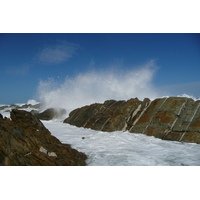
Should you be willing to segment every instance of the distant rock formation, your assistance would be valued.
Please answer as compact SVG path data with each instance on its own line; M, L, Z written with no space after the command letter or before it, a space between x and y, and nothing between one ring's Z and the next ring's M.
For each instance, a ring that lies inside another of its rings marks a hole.
M103 104L97 103L91 105L76 109L70 113L68 118L64 120L64 123L68 123L79 127L90 128L95 130L108 131L108 132L115 131L128 131L132 133L141 133L145 134L149 136L154 136L161 139L178 141L196 143L200 144L200 100L196 101L190 98L182 97L171 97L167 98L159 98L152 101L146 98L142 101L138 100L137 98L126 101L117 101L113 100L105 101Z
M42 165L40 166L56 165L77 166L85 165L86 155L76 150L71 148L70 145L63 144L47 130L37 117L33 116L30 112L15 109L11 111L11 120L7 118L3 118L0 113L0 165L20 166L24 166L26 165L31 166L35 166Z
M49 108L45 110L44 109L44 103L39 103L34 105L28 104L16 105L16 104L0 106L0 111L4 110L4 112L9 112L13 109L23 110L27 109L32 111L30 112L38 118L38 119L43 120L51 120L55 118L61 118L67 113L65 109L59 108Z
M3 110L7 108L9 112L9 109L27 109L25 108L40 109L43 105L43 103L39 103L34 105L28 104L18 105L14 104L10 105L0 106L0 110Z

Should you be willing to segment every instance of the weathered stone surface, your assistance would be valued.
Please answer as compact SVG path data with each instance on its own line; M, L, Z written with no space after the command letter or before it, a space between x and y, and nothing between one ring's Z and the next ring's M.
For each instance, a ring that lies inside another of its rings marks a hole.
M130 115L132 114L138 105L143 102L139 101L136 97L136 99L131 99L127 101L117 101L113 100L105 101L104 104L98 104L96 103L89 106L85 106L81 108L79 108L71 112L66 120L64 120L64 123L70 123L68 124L79 126L77 127L91 128L96 130L109 131L109 132L117 130L125 130L128 125L127 123L131 123Z
M165 135L168 134L169 131L171 131L179 116L182 109L182 108L186 102L187 98L169 97L171 98L167 98L158 100L160 103L159 107L156 108L158 109L154 109L155 113L151 115L151 118L147 125L142 133L146 134L147 135L152 135L159 138L164 138ZM150 105L149 107L146 111L148 114L148 109L152 110ZM132 132L134 130L133 128Z
M148 98L141 101L136 98L125 101L115 101L113 100L107 101L102 104L94 104L77 109L71 112L68 118L64 122L81 127L90 128L97 130L106 131L115 131L119 130L123 131L127 130L133 133L142 133L150 136L154 136L161 139L188 142L200 143L200 101L194 101L193 99L184 97L171 97L167 98L162 98L156 99L151 102Z
M11 115L11 120L6 118L4 119L0 114L0 163L3 165L19 166L30 165L34 166L41 165L45 166L52 165L66 165L70 166L81 165L86 165L85 161L86 155L76 150L71 148L70 145L63 144L55 137L51 135L51 134L38 119L30 113L22 110L12 110Z

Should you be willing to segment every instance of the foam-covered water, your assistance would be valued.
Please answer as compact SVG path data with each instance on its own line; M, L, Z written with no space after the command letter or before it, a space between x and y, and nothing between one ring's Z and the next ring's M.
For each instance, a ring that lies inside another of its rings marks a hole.
M192 143L184 143L172 141L167 141L145 135L119 131L113 132L105 132L97 131L89 129L79 128L55 120L53 121L43 121L44 125L50 130L52 134L58 138L61 142L71 144L73 148L75 148L85 153L88 157L87 164L93 166L200 166L200 161L199 159L200 155L200 145Z

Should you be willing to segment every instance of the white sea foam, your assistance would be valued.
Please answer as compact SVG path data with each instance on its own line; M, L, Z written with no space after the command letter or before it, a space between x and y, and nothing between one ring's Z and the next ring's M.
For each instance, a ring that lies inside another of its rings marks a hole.
M27 104L35 105L39 103L41 103L33 99L31 99L27 101Z
M145 65L136 69L128 70L113 69L101 70L95 70L80 74L74 77L70 78L66 78L64 82L55 81L54 79L50 79L46 81L40 81L38 89L38 95L40 101L45 102L46 107L63 108L67 109L68 112L76 108L93 103L97 102L101 103L108 99L123 100L127 100L131 98L137 97L140 99L147 97L153 99L159 96L154 85L152 84L152 80L156 70L156 67L153 60Z
M185 94L181 94L183 95L177 95L177 97L182 97L191 98L195 101L200 100L200 98L197 98L191 95Z
M88 156L87 164L95 166L142 166L146 165L151 166L179 166L184 165L195 166L199 166L200 164L199 158L200 154L200 145L192 143L184 143L172 141L167 141L156 138L152 136L147 136L143 134L138 134L126 132L119 131L113 132L105 132L97 131L89 129L79 128L61 122L55 121L43 121L44 125L50 130L53 135L57 137L60 141L64 143L71 144L73 148L83 152Z

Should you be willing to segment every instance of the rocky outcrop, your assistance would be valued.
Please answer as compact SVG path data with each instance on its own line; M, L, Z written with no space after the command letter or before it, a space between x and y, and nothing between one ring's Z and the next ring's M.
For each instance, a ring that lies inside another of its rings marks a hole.
M11 113L11 120L7 118L3 118L0 114L0 165L22 166L27 165L32 166L36 166L40 165L42 166L55 165L59 165L76 166L85 165L86 155L76 150L71 148L70 145L63 144L47 130L37 117L34 116L29 112L14 109Z
M64 120L64 123L68 123L75 126L110 132L113 131L128 131L132 133L141 133L163 139L168 140L172 140L184 142L200 143L200 100L196 101L190 98L182 97L171 97L167 98L161 98L151 101L147 98L142 101L138 100L137 98L126 101L115 101L113 100L107 101L102 104L95 103L89 106L85 106L77 109L71 112L66 120Z
M33 109L32 114L34 115L41 120L51 120L55 118L59 118L66 114L66 110L64 109L58 109L50 108L40 113L38 111L34 111Z

